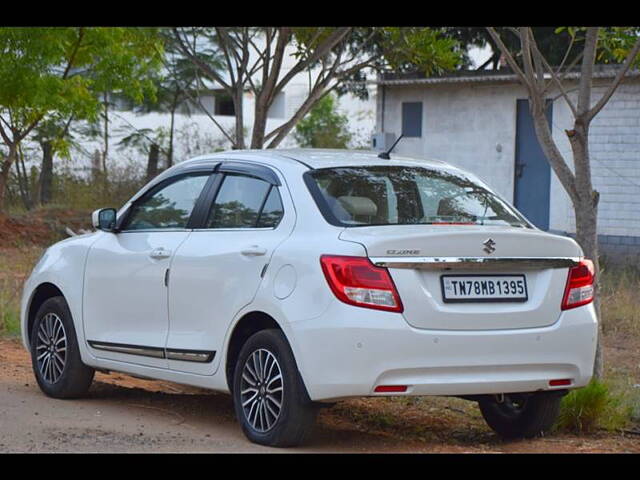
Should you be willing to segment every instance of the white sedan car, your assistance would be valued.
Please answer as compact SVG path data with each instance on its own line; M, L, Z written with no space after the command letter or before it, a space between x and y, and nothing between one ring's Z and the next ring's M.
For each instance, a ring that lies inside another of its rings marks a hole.
M95 232L61 241L46 250L24 287L21 322L24 346L31 351L34 374L43 393L56 398L78 397L89 389L95 370L124 372L232 393L238 421L251 441L275 447L300 444L311 428L318 408L349 397L446 395L477 401L488 425L504 437L532 437L549 429L557 416L562 395L589 382L593 372L597 327L593 304L593 266L573 239L541 232L475 176L442 162L404 158L380 159L375 153L321 150L226 151L177 164L154 179L118 211L104 208L93 213Z

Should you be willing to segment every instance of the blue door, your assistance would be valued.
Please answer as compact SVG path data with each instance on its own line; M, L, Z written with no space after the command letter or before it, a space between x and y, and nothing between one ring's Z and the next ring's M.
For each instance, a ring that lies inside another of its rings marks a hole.
M517 104L515 166L515 176L514 199L515 206L535 225L542 230L548 230L549 224L550 179L551 175L550 166L538 142L532 118L529 109L528 99L518 99ZM548 100L546 112L547 119L550 126L552 119L552 102Z

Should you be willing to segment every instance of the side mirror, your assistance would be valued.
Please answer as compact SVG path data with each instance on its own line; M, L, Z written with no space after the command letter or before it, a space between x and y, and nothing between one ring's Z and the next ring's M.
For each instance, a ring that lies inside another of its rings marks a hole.
M92 214L92 224L94 228L105 231L109 232L113 232L115 230L116 220L116 210L113 208L105 208L96 210Z

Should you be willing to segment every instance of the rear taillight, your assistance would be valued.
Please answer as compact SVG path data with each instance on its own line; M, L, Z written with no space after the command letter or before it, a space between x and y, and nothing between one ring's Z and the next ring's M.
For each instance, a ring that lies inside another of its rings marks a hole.
M565 310L573 308L587 304L593 301L594 295L594 280L595 282L594 266L592 261L586 259L580 261L579 265L569 269L567 282L561 308Z
M322 268L330 287L338 299L348 304L364 307L395 312L403 312L403 307L396 289L387 269L373 265L368 258L362 257L323 255L320 259Z

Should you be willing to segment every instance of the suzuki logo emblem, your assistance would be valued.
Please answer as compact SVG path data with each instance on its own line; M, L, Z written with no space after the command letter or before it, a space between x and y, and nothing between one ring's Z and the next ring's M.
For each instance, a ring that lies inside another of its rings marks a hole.
M484 247L483 250L488 254L489 254L493 253L496 249L495 247L496 243L493 239L490 238L483 242Z

